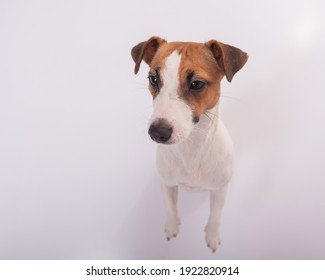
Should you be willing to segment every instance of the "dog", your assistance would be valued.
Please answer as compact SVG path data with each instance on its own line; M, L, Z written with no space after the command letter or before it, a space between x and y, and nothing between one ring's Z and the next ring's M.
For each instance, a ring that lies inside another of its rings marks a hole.
M220 84L224 75L230 83L235 74L244 66L248 59L248 55L238 48L213 40L204 43L184 42L169 42L157 36L153 36L148 40L138 44L132 48L131 55L135 63L134 73L138 73L142 60L149 65L149 90L153 98L153 113L150 119L148 132L153 141L158 142L157 153L157 167L161 180L161 186L166 212L165 234L168 240L178 235L180 224L177 208L178 187L191 191L201 191L206 190L210 192L210 213L205 230L205 239L208 247L215 253L220 244L220 236L219 231L221 214L230 180L233 172L234 158L234 148L230 137L219 115Z

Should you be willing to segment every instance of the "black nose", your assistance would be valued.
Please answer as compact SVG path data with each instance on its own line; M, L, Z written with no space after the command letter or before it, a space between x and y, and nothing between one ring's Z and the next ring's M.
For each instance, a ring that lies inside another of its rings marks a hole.
M158 143L166 143L171 137L173 129L171 125L164 123L166 122L158 122L160 123L151 124L151 125L148 132L151 138Z

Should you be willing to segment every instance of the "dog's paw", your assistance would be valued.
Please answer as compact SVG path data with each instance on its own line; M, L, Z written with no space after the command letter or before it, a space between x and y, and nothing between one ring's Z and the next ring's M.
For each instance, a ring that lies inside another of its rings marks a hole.
M205 237L207 246L211 249L214 254L222 242L220 240L219 232L218 228L214 226L208 224L205 228L206 235Z
M175 217L176 218L169 218L166 220L165 231L166 236L167 240L169 240L174 237L176 237L179 231L179 227L181 223L179 218Z

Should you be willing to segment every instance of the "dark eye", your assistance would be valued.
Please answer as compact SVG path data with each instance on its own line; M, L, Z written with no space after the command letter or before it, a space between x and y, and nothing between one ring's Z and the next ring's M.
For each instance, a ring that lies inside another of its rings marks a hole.
M201 81L195 81L191 82L190 86L190 90L192 90L196 91L200 90L205 86L205 82Z
M157 87L159 82L157 77L152 75L151 75L147 78L149 79L149 83L154 87Z

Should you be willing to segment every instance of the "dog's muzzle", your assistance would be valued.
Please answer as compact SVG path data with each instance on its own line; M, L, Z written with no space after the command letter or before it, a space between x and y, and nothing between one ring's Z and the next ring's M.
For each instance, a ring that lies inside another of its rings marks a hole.
M164 120L160 120L159 122L151 124L149 129L148 132L152 140L153 140L158 143L167 144L167 142L171 137L173 131L173 127L165 121Z

